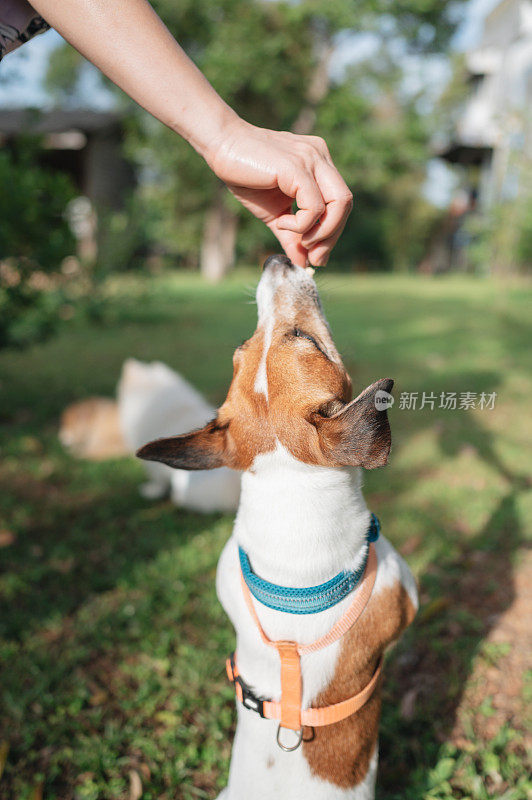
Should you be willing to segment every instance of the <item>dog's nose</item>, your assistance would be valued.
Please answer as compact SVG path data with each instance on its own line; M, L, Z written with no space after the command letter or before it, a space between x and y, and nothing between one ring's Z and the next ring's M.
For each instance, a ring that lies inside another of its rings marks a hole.
M263 265L263 270L269 269L273 269L286 268L293 269L294 265L286 255L277 254L268 257Z

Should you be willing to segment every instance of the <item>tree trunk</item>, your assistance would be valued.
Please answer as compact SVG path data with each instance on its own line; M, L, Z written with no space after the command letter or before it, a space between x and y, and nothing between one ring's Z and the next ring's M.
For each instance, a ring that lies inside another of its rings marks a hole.
M238 216L224 204L225 187L220 183L216 189L209 207L206 212L205 217L200 255L200 270L203 277L210 282L215 283L221 281L233 267L235 262L235 251L238 222Z
M329 90L330 83L329 72L330 60L334 49L330 37L324 32L316 35L316 66L306 94L306 102L292 126L292 132L301 135L308 135L313 133L316 117L316 108L325 98Z
M237 215L224 204L225 187L220 183L215 192L210 205L206 212L205 217L200 255L200 271L204 278L213 283L220 282L234 266L238 219ZM298 134L307 135L312 133L315 125L316 109L326 96L330 86L329 69L330 61L334 48L330 37L326 31L316 32L316 66L306 93L306 102L292 126L292 131Z

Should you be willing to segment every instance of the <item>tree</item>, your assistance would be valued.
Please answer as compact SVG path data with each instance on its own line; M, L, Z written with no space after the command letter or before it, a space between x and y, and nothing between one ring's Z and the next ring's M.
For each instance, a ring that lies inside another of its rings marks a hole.
M416 94L405 91L403 61L408 56L443 51L457 24L459 3L448 0L359 0L273 2L266 0L154 0L153 5L168 27L230 105L249 122L273 128L320 134L328 141L332 154L359 200L342 240L345 261L349 261L347 245L367 264L383 267L393 262L406 262L413 256L405 233L409 216L420 215L420 188L424 180L425 150L429 132ZM239 244L248 258L274 243L269 232L239 209L196 154L184 142L143 114L137 114L129 136L128 151L151 179L140 190L151 209L159 212L153 235L183 259L194 264L200 252L203 271L212 277L221 277L234 262L237 224L240 229ZM359 41L363 33L378 45L371 57L332 80L330 62L339 38Z

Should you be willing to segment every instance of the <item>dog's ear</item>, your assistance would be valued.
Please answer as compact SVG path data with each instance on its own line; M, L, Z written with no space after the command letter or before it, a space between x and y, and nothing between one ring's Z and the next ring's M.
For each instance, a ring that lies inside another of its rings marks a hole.
M386 410L394 402L391 393L393 379L381 379L367 388L355 399L331 417L316 415L312 421L317 428L321 449L331 466L360 466L369 469L385 465L391 448L391 433Z
M225 465L226 437L227 426L220 426L214 419L202 429L185 434L168 438L163 438L150 442L139 449L136 454L141 459L160 462L177 469L192 470L205 470L217 468Z

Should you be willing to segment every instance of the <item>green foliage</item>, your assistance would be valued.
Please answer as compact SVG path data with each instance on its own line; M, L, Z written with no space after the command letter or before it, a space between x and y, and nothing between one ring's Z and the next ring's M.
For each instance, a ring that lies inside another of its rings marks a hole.
M114 210L107 207L99 207L98 212L98 256L92 272L95 282L99 282L111 272L121 272L146 268L146 257L149 247L151 223L155 215L155 209L151 209L150 205L142 202L140 195L134 195L125 201L124 207L119 210Z
M44 79L44 87L52 96L62 102L67 101L75 96L82 70L87 64L82 55L74 48L65 44L52 51Z
M529 271L532 269L532 195L522 200L520 208L515 254L518 264Z
M65 175L45 169L38 164L38 141L26 139L21 141L14 151L3 149L0 153L0 181L4 188L0 196L0 216L2 223L0 230L0 254L2 258L15 259L17 263L26 262L45 271L56 269L59 261L72 252L74 241L64 217L66 207L73 194L73 187Z
M53 329L62 300L58 287L61 261L74 252L74 241L64 216L68 201L73 197L73 188L66 176L46 170L37 164L37 142L24 139L14 151L4 149L0 154L0 184L3 188L0 196L0 347L10 344L25 345L46 335Z
M224 658L234 646L233 632L215 596L215 563L232 527L231 517L194 515L165 502L147 503L137 494L144 470L135 459L97 463L71 460L57 442L57 419L67 403L93 394L111 396L124 358L162 359L185 375L216 404L222 401L230 379L232 350L255 325L256 309L246 301L257 271L234 275L217 288L205 285L196 275L180 272L158 277L114 275L104 287L113 313L107 327L88 323L22 353L0 353L0 442L0 513L2 534L0 586L0 730L10 746L1 796L122 800L129 795L130 772L138 773L146 800L213 798L225 783L235 718L234 697L224 675ZM505 649L482 644L490 626L510 608L518 555L526 545L526 522L531 513L528 398L532 390L526 343L530 337L530 287L455 277L432 281L404 276L341 276L317 273L335 340L355 381L355 392L383 374L396 378L396 402L390 414L395 447L388 467L365 474L365 497L382 521L384 534L405 553L421 584L422 608L407 637L386 657L378 789L379 800L524 800L531 786L521 736L504 725L495 737L470 730L461 748L452 743L458 703L479 657L492 666L505 657ZM481 391L487 388L499 392L493 412L400 411L400 391ZM419 690L407 719L401 708L408 690ZM520 726L515 693L510 702L513 725ZM494 713L484 701L479 717Z
M472 241L467 249L468 265L471 271L481 274L493 273L502 275L516 273L530 273L532 269L532 195L523 195L512 201L501 203L479 215L470 216L465 225L466 230Z
M335 161L356 196L356 205L334 258L335 264L385 269L414 265L421 253L430 218L429 206L421 199L429 131L424 115L417 108L418 97L407 97L402 90L403 72L400 61L386 42L402 43L403 52L421 50L420 31L427 37L425 49L443 46L452 27L450 4L429 2L396 4L385 9L373 1L355 5L343 0L330 3L257 3L229 0L218 8L215 29L206 24L188 43L189 51L223 97L245 118L258 125L290 130L301 111L309 105L308 88L319 65L320 51L331 48L335 37L368 31L378 34L386 10L388 29L379 53L349 72L338 84L331 84L314 106L316 120L313 132L326 138ZM201 235L202 216L213 190L213 179L198 158L169 132L151 125L130 152L152 156L154 172L160 176L153 194L158 196L166 243L172 240L179 251L191 246L190 256L197 252ZM257 249L276 246L270 233L241 214L241 257L251 258ZM188 6L178 8L167 0L157 0L156 8L179 41L187 27ZM244 246L254 236L255 249ZM208 13L211 4L205 3L202 10ZM169 229L177 217L180 224ZM181 237L182 226L189 233Z
M308 131L325 137L335 160L354 193L357 201L334 261L348 268L359 267L385 269L411 267L418 261L432 214L421 196L430 129L419 98L404 91L404 55L441 52L458 23L461 3L437 0L408 0L398 3L363 0L354 4L352 0L269 2L242 0L153 0L154 7L174 35L228 103L247 121L269 128L291 130L303 109L316 119ZM216 193L216 180L199 156L174 134L143 114L134 111L127 143L127 153L150 178L138 191L148 219L148 237L163 249L188 264L197 263L205 212ZM368 32L380 42L380 51L334 82L324 86L323 96L310 98L309 87L339 38L352 38L356 50L356 37ZM263 249L276 247L273 235L235 205L234 212L240 216L239 255L248 261ZM58 54L49 81L70 98L79 71L69 69L70 84Z
M427 143L430 131L426 118L417 109L418 97L401 97L402 72L390 60L385 51L351 70L342 85L333 86L318 110L316 128L326 139L340 171L354 192L355 208L335 252L334 262L350 268L383 269L413 267L420 258L436 211L420 194L425 178Z
M467 750L462 750L447 744L440 749L436 766L428 773L425 790L421 796L425 800L452 800L456 798L475 800L525 800L532 789L532 782L523 769L523 762L516 751L524 752L523 736L505 724L491 741L485 742L477 740L470 742Z

